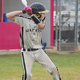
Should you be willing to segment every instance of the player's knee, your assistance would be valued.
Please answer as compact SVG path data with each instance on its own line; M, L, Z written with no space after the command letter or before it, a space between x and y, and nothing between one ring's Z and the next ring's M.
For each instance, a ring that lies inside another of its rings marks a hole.
M57 79L59 80L61 80L61 78L57 67L54 67L51 72L50 74L55 78L59 78ZM56 80L56 79L55 79L55 80Z
M32 76L32 74L27 74L27 80L30 80Z
M57 73L57 71L56 67L52 67L54 68L51 68L51 70L50 74L53 75L55 73Z

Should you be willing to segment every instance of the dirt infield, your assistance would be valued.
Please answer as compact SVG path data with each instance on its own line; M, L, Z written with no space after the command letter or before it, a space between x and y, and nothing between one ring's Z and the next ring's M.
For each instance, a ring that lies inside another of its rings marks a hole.
M74 53L74 51L68 52L70 51L57 51L57 48L55 47L50 47L45 49L46 51L46 53L52 53L65 54L69 54ZM12 50L0 50L0 55L13 54L20 54L21 53L20 49L14 49ZM76 52L80 52L80 51L76 51ZM80 47L79 48L80 50Z
M11 50L0 50L0 55L13 54L17 54L21 53L20 50L21 49L15 49ZM56 47L50 47L45 49L47 53L58 53Z
M20 54L20 50L0 50L0 55L12 54Z

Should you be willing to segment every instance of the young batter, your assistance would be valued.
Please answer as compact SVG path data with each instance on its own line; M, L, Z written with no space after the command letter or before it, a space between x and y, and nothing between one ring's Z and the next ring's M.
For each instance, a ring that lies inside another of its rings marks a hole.
M20 41L21 46L22 48L21 52L22 58L23 69L24 71L23 75L22 80L31 80L32 75L31 72L32 66L34 62L35 61L41 64L52 76L53 80L61 80L58 70L54 64L45 52L43 51L41 41L42 38L41 33L42 29L45 27L45 23L44 21L45 17L45 13L49 12L48 11L42 3L36 2L34 3L32 3L29 8L29 6L24 7L24 9L20 11L15 11L8 13L6 14L8 15L6 15L8 19L12 20L16 23L21 26ZM24 13L27 13L30 17L31 15L31 18L27 18L19 16L16 15L22 14Z

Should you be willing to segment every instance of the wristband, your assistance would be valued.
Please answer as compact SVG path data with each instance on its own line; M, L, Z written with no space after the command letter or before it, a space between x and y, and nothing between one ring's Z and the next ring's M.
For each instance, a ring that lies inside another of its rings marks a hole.
M40 23L40 20L34 15L31 17L36 24Z
M23 14L25 14L27 12L24 10L22 10Z

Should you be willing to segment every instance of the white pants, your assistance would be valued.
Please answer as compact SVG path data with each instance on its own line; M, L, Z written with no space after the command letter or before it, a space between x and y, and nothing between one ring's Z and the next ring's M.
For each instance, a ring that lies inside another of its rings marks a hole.
M39 63L52 75L53 79L54 80L61 80L59 74L59 73L56 67L49 57L48 56L43 50L44 49L38 49L40 50L32 51L26 51L22 52L22 61L25 77L26 75L26 78L22 80L31 80L32 75L31 72L32 66L34 62L35 61Z

